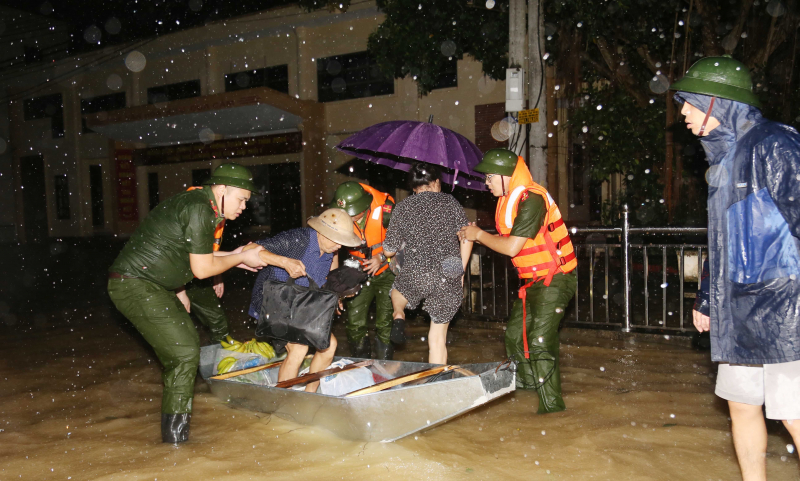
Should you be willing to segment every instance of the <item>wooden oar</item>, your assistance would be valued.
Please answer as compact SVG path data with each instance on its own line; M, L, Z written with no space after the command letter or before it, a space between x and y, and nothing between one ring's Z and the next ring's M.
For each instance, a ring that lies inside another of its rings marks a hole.
M412 381L436 375L440 373L460 368L454 365L445 365L412 373L392 379L364 388L346 394L342 397L350 397L383 391L392 387Z
M373 364L374 360L371 359L346 365L342 367L333 368L313 373L309 373L304 375L283 381L277 383L274 387L281 388L287 388L298 384L302 384L316 381L326 376L361 367L367 367Z
M263 370L271 368L277 366L281 365L285 359L284 360L278 361L255 367L242 370L234 371L222 374L217 375L209 378L215 380L222 380ZM313 357L313 355L308 355L304 358L307 359Z

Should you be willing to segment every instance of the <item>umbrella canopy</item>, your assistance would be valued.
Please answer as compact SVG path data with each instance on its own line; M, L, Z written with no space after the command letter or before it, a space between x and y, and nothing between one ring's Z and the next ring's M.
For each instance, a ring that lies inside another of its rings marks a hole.
M409 121L388 121L371 126L349 137L335 147L343 152L365 160L407 172L414 161L429 163L443 167L442 180L446 183L476 190L487 190L483 181L484 175L473 170L482 158L482 152L468 139L457 133L429 122Z

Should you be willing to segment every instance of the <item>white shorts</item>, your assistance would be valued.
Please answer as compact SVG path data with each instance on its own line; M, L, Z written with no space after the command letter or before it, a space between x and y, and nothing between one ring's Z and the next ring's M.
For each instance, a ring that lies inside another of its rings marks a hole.
M776 420L791 420L800 419L800 361L783 363L758 365L742 365L723 363L719 363L715 394L725 400L754 405L766 405L766 418Z

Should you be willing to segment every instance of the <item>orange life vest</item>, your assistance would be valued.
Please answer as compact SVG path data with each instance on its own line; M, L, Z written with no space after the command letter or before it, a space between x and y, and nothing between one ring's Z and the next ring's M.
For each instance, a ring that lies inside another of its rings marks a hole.
M383 214L391 212L391 206L385 206L387 200L394 202L393 197L385 193L379 191L366 184L360 184L368 193L372 194L373 198L372 202L365 215L366 219L365 229L362 231L354 221L354 231L363 242L364 240L371 250L371 256L375 257L383 252L383 245L386 235L386 229L383 224ZM352 256L364 259L367 258L362 251L353 249L349 251ZM388 262L378 269L374 275L380 275L388 269Z
M224 229L225 219L223 218L217 225L214 232L214 239L213 250L214 252L219 251L221 247L221 243ZM187 191L198 190L198 189L202 191L203 187L199 186L188 187ZM220 215L215 208L214 209L216 218ZM212 203L212 208L214 207Z
M547 211L543 225L534 238L528 238L521 250L512 260L521 279L529 279L535 282L544 279L544 285L549 286L553 276L558 273L569 273L577 267L574 249L559 209L546 189L534 182L524 161L520 158L508 188L509 193L499 199L495 217L497 232L504 236L509 236L516 219L519 203L529 195L540 195L544 200Z
M517 269L519 278L530 280L518 290L518 295L522 302L522 333L525 359L530 359L530 354L527 336L526 296L527 288L537 281L544 279L544 285L549 286L554 275L558 273L568 273L578 267L572 243L558 207L546 189L534 182L523 158L520 156L508 187L508 194L499 198L495 218L497 232L504 236L509 236L516 218L520 201L526 199L528 195L539 195L544 199L547 212L542 227L533 239L528 238L519 253L511 259Z

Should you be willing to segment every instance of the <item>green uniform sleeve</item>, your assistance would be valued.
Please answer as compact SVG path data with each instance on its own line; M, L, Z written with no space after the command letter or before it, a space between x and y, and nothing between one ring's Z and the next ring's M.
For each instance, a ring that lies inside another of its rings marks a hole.
M545 200L537 194L528 193L528 199L520 200L517 213L510 235L512 236L534 238L542 227L546 214Z
M386 200L383 208L382 219L383 224L384 228L388 228L391 219L391 215L395 205L394 201L390 198Z
M195 204L186 206L184 214L187 225L185 232L186 251L191 254L208 254L213 253L214 235L216 224L216 220L213 212L209 206L201 204Z

